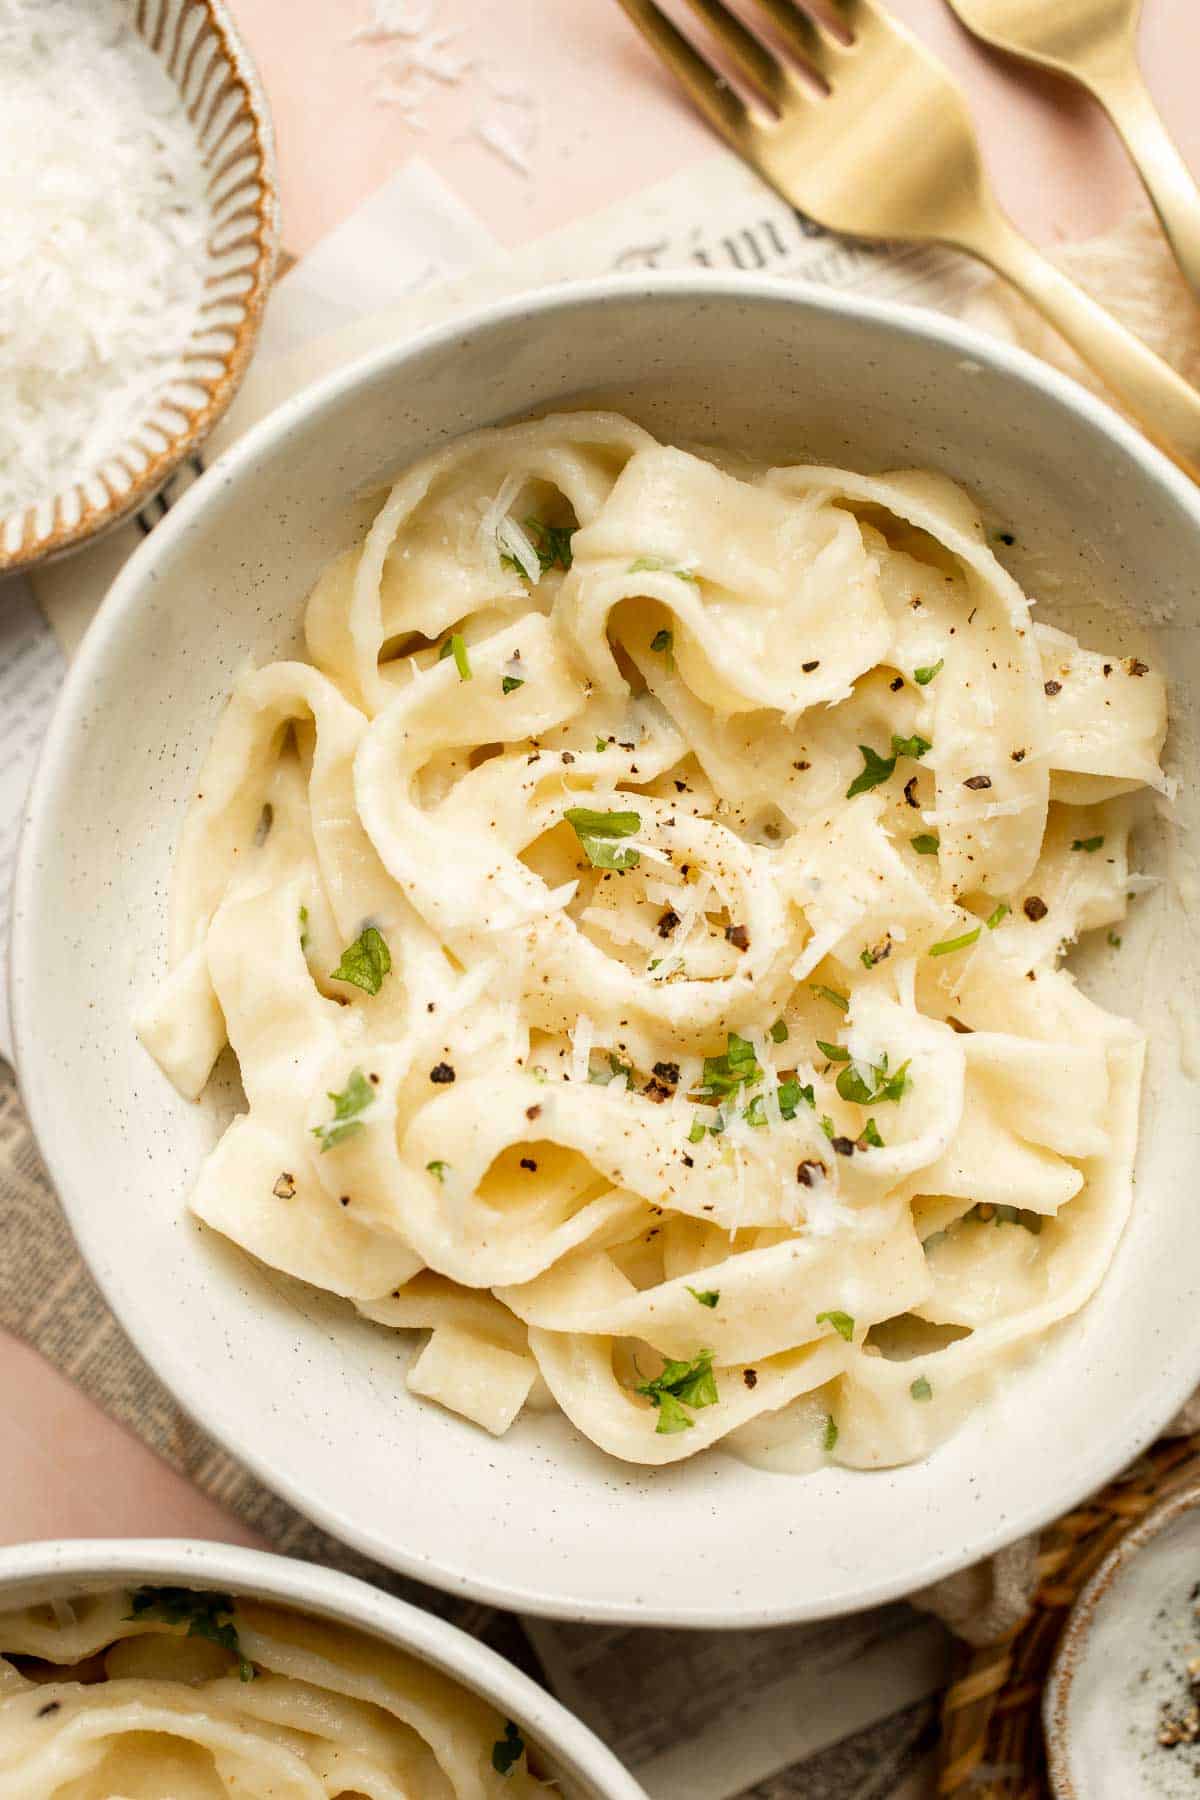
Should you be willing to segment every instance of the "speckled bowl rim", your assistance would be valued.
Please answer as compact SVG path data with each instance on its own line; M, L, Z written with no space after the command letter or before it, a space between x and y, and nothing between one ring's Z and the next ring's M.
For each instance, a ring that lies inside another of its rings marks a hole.
M235 78L242 84L260 166L258 178L260 190L253 283L241 299L244 314L235 329L235 343L223 356L224 372L211 383L207 404L188 415L189 422L147 465L124 492L114 495L109 504L96 510L86 507L74 525L59 525L44 534L24 532L16 550L5 551L0 541L0 579L32 570L99 539L127 520L160 490L176 469L200 447L227 410L242 381L256 345L279 254L280 240L280 209L274 132L268 98L256 65L233 20L226 0L191 0L204 8ZM28 517L49 500L56 508L72 486L44 495L11 517Z
M1121 1538L1090 1579L1075 1602L1059 1642L1046 1686L1042 1711L1050 1783L1057 1800L1093 1800L1077 1790L1069 1769L1070 1746L1069 1711L1072 1686L1100 1607L1115 1580L1153 1539L1185 1514L1200 1507L1200 1478L1165 1498Z
M532 1678L460 1628L358 1578L304 1560L215 1541L166 1538L52 1540L0 1548L0 1611L13 1602L12 1591L18 1583L47 1582L77 1583L77 1592L148 1582L215 1589L284 1605L373 1635L427 1663L489 1701L528 1731L529 1737L557 1755L574 1778L586 1781L606 1800L646 1800L645 1792L589 1727Z
M72 1231L107 1300L108 1287L88 1225L87 1204L59 1154L53 1079L45 1055L27 1055L40 1034L30 941L37 927L40 843L56 830L49 804L82 716L95 706L109 644L154 597L156 564L201 522L221 487L253 475L260 458L278 454L301 422L357 395L368 402L374 385L426 354L469 341L498 324L520 320L532 334L548 311L581 312L598 305L672 298L793 304L798 325L814 310L884 326L898 341L930 341L992 368L1021 387L1036 389L1112 443L1190 515L1200 544L1200 490L1110 406L1034 355L936 312L789 278L692 270L616 275L537 288L492 301L357 357L280 404L219 457L133 553L110 587L70 669L42 748L28 800L14 883L9 992L19 1085L34 1134ZM226 1429L218 1399L190 1361L182 1341L163 1350L142 1314L119 1304L115 1314L137 1350L192 1418L266 1485L327 1531L393 1569L483 1602L538 1616L694 1629L742 1629L842 1616L904 1597L983 1559L1050 1523L1104 1485L1153 1441L1188 1398L1198 1378L1195 1356L1181 1353L1118 1429L1097 1432L1091 1448L1020 1504L1012 1504L964 1538L945 1536L938 1551L869 1581L849 1582L837 1605L815 1604L782 1583L773 1604L749 1606L726 1599L651 1604L619 1591L581 1607L563 1586L511 1585L488 1570L483 1559L432 1562L416 1544L361 1525L313 1491L303 1474L266 1462L251 1431Z

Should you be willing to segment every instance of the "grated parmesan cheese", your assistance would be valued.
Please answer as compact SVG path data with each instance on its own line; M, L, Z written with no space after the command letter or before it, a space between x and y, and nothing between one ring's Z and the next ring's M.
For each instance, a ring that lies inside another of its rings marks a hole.
M524 485L524 478L509 474L497 494L482 512L480 527L480 536L487 554L499 562L502 556L507 555L516 561L531 585L537 585L542 572L537 551L522 528L510 515L510 509Z
M374 81L373 94L376 101L397 108L410 128L423 132L428 125L422 108L436 86L457 86L474 68L473 58L458 47L461 29L439 27L434 0L371 0L370 19L350 34L347 42L385 46L386 58Z
M0 0L0 205L5 241L0 267L0 519L87 479L135 433L171 379L180 377L179 357L194 330L206 275L207 181L196 136L171 77L131 25L130 9L119 0Z
M591 1054L594 1043L594 1028L592 1022L586 1015L581 1013L577 1018L574 1030L569 1033L572 1049L570 1073L571 1079L577 1083L586 1083L588 1079Z
M371 91L375 102L396 108L408 128L423 133L428 127L427 106L439 87L466 87L473 102L471 136L519 176L528 178L541 127L537 93L521 78L501 70L475 51L462 46L465 27L441 24L439 0L367 0L368 20L350 33L347 42L375 47L378 64Z

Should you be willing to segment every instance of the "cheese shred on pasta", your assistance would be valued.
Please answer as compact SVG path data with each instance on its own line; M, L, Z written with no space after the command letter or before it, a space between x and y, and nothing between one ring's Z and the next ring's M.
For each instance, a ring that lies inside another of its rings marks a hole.
M421 1662L359 1633L267 1605L173 1587L88 1595L65 1606L34 1606L0 1615L0 1800L219 1800L270 1795L272 1800L398 1800L402 1795L437 1800L522 1800L545 1790L529 1771L520 1729L480 1698Z
M499 1434L527 1407L558 1406L596 1445L631 1462L664 1465L716 1445L765 1460L889 1465L921 1455L1015 1358L1088 1300L1109 1264L1129 1207L1144 1040L1138 1028L1091 1003L1059 963L1067 945L1125 916L1132 793L1163 784L1164 682L1137 659L1093 652L1031 617L1029 602L993 553L972 501L945 477L911 472L874 477L809 466L755 470L662 445L624 417L581 412L475 433L403 473L362 543L326 569L307 604L307 661L276 662L241 679L221 721L178 849L166 976L140 1023L144 1041L184 1094L198 1096L226 1040L238 1055L247 1102L203 1167L191 1204L198 1216L266 1263L345 1298L380 1326L431 1334L409 1369L409 1387Z

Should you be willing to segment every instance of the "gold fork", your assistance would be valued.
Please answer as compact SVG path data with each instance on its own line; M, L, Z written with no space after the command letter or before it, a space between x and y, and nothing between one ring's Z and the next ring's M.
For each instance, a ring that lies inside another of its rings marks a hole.
M1072 79L1084 87L1108 113L1124 141L1159 218L1179 267L1194 291L1200 296L1200 191L1170 136L1143 82L1136 58L1136 32L1142 0L955 0L947 2L966 27L988 44Z
M754 0L759 14L789 51L788 60L757 35L721 0L688 1L756 96L747 102L652 0L619 1L715 128L787 201L830 230L866 238L943 242L976 256L1012 282L1093 368L1148 435L1194 479L1200 481L1200 395L1021 236L1000 209L985 178L975 133L961 92L939 63L870 0L824 0L847 33L848 42L787 0Z

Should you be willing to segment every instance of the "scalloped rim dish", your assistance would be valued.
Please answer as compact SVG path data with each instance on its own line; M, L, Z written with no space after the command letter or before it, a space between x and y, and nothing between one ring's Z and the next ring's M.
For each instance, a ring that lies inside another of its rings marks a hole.
M210 267L204 302L181 362L198 366L165 385L140 426L85 479L0 519L0 576L16 573L68 552L121 523L153 496L182 462L200 446L229 406L250 361L273 277L280 235L273 132L265 91L224 0L138 0L132 18L137 32L164 64L181 93L198 138L209 178Z

